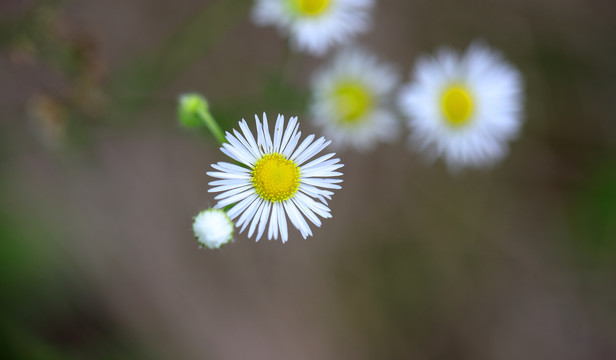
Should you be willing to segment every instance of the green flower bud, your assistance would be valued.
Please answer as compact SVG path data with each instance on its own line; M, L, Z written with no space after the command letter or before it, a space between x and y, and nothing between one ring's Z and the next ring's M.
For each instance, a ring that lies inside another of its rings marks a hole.
M180 122L185 128L196 128L205 125L211 132L214 136L221 144L225 142L225 137L221 129L209 111L208 103L203 96L193 93L180 96L180 101L178 114Z
M208 108L208 104L204 97L198 94L193 93L180 96L180 101L178 114L180 122L185 128L196 128L205 125L202 116L209 113Z

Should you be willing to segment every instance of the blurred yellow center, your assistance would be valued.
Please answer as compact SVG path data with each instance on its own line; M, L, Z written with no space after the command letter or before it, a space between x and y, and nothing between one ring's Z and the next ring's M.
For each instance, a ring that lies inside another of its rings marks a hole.
M446 89L442 98L442 108L446 119L450 125L458 126L466 124L469 120L473 110L473 100L468 89L462 86L454 85Z
M283 155L276 153L266 155L257 161L252 171L252 182L257 193L263 199L274 202L284 201L294 196L299 187L300 179L300 169L293 161L286 159Z
M330 4L330 0L295 0L297 7L302 14L312 16L318 15L324 12Z
M336 111L342 123L351 124L357 123L373 106L373 99L371 93L362 84L349 82L340 85L336 88L333 95L334 95Z

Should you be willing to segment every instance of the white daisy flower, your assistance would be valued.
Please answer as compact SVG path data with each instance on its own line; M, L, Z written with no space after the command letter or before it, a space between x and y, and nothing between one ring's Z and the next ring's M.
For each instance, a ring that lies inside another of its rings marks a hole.
M275 25L284 34L290 36L292 46L297 49L317 55L323 55L331 46L348 41L352 36L368 29L370 22L369 12L373 5L373 0L257 0L253 12L253 18L256 23L262 25Z
M277 239L279 233L284 244L288 240L287 216L304 238L313 234L305 218L317 226L321 225L320 217L331 218L326 199L331 199L331 189L339 189L341 180L332 178L343 175L337 169L343 167L338 158L331 159L336 154L332 153L310 160L331 143L322 137L316 140L314 135L309 135L300 143L299 124L296 117L292 117L284 129L284 116L278 115L272 139L269 131L267 119L264 112L262 125L255 114L257 137L256 142L244 119L239 123L242 133L234 129L233 134L225 133L228 143L224 143L221 151L241 165L221 162L211 166L218 171L207 174L219 179L208 184L214 187L208 191L222 193L215 197L220 208L235 204L227 213L233 220L241 214L236 224L242 231L250 225L248 234L249 238L258 228L256 241L260 239L269 220L268 239Z
M482 45L476 44L471 46L463 56L459 56L450 49L443 49L434 57L424 57L418 61L413 75L414 81L402 89L399 99L400 107L410 121L412 143L422 150L427 150L432 157L443 156L450 169L457 170L466 166L479 167L491 165L505 156L508 151L508 142L516 137L521 125L522 95L522 80L518 71L502 59L500 54Z
M234 228L233 223L226 213L222 210L218 209L208 209L199 213L195 218L193 224L193 231L200 245L212 249L216 249L229 242L232 240Z
M337 147L352 147L358 150L369 150L379 141L389 141L395 138L399 130L397 118L387 107L387 103L398 82L398 76L392 67L379 63L375 57L358 50L354 49L344 51L337 55L331 65L317 73L313 79L312 86L313 97L310 110L315 123L323 128L325 135L332 139Z

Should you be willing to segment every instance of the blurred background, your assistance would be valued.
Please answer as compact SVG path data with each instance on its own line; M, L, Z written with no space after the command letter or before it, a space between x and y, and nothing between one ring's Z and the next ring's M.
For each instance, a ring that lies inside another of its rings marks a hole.
M371 32L357 38L359 43L399 69L406 82L417 56L447 44L463 51L476 38L500 50L523 73L525 84L525 123L520 138L512 143L510 155L494 168L451 175L442 162L428 164L407 149L404 133L396 143L366 154L342 151L344 184L330 203L333 216L306 241L294 230L288 242L247 239L244 233L220 251L199 250L191 230L192 217L215 202L207 190L209 165L224 158L210 133L184 130L177 124L177 96L193 90L208 97L214 116L229 130L243 117L252 122L255 113L299 115L304 132L314 132L306 112L309 76L327 60L289 52L285 41L274 28L258 28L250 21L251 0L79 0L0 0L0 347L8 359L616 359L616 3L606 0L378 0Z

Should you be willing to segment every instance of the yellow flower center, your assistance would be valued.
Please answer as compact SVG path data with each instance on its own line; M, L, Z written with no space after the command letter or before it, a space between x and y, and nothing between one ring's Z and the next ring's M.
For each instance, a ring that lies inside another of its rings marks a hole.
M442 110L449 125L458 126L466 124L469 120L473 111L473 100L469 90L465 87L457 85L454 85L447 88L443 94L442 101Z
M340 122L347 124L354 124L360 121L371 109L373 105L373 97L366 87L359 83L353 82L347 82L338 86L333 93L335 103L336 111L338 114Z
M328 8L330 4L330 0L294 0L297 8L302 15L312 16L316 16L321 14Z
M264 156L257 161L252 171L252 182L258 195L265 200L276 202L284 201L294 196L299 188L300 180L300 168L293 161L286 159L283 155L276 153L272 153Z

